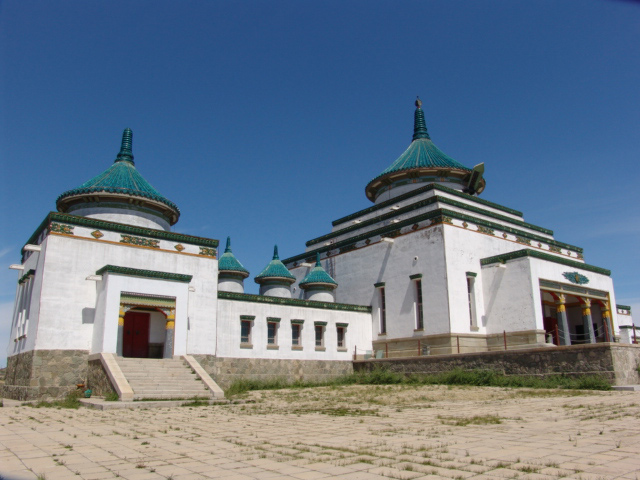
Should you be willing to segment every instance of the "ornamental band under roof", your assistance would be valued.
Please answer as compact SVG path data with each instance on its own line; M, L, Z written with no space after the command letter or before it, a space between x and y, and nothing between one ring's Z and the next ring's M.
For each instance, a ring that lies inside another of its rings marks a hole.
M374 202L386 200L428 183L441 183L465 192L475 169L468 168L442 152L432 141L427 130L424 113L421 107L422 103L419 98L415 102L416 108L414 115L414 131L411 144L403 154L379 175L369 182L365 190L367 198ZM480 177L471 193L481 193L485 186L485 180ZM387 191L389 195L382 195Z
M59 196L56 202L58 211L72 214L76 211L91 208L108 207L118 209L138 209L163 218L169 225L173 225L178 221L180 214L178 207L172 202L163 196L143 178L134 165L132 150L132 129L126 128L123 133L121 148L114 163L105 171L74 189L66 191Z

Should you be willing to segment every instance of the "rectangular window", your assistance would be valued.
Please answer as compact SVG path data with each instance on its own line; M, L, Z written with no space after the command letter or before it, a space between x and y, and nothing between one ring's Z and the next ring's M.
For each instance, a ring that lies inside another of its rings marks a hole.
M475 294L474 289L475 285L475 280L474 276L467 275L466 281L467 279L468 300L468 304L470 319L470 327L473 329L477 329L477 326L475 314Z
M275 322L268 322L267 327L268 325L268 345L276 345L277 343L277 332L278 324Z
M255 316L242 315L240 318L241 320L241 346L251 347L252 341L252 333L253 321L255 318Z
M421 279L417 279L415 283L416 285L416 330L424 330L424 322L423 305L422 288Z
M345 348L346 344L345 339L345 334L346 328L338 325L337 330L337 347L340 348Z
M320 350L325 351L324 344L324 334L326 323L324 322L316 322L314 326L315 340L315 344L316 350Z
M385 287L379 287L380 303L380 334L387 334L386 315L386 304L385 291Z
M241 323L241 343L251 343L251 330L252 322L248 320L242 320Z
M298 324L292 323L291 328L292 326L292 346L296 347L301 345L301 329L302 325Z

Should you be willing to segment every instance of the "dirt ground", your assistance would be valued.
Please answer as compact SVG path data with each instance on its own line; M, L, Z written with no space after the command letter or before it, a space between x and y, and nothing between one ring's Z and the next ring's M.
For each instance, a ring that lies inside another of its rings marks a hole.
M76 410L20 406L0 408L0 473L5 480L40 479L102 479L121 478L131 480L162 479L321 479L325 478L358 479L509 479L534 480L566 478L589 480L622 478L637 480L640 476L640 392L597 392L469 387L350 386L253 392L245 397L247 403L224 405L132 410L98 411L83 408Z

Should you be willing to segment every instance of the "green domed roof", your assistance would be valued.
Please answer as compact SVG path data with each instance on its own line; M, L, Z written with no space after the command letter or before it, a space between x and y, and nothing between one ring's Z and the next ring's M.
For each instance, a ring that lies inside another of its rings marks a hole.
M321 265L319 255L317 252L316 257L316 264L315 266L304 279L300 282L299 286L302 288L313 285L317 284L328 285L332 285L334 289L338 284L324 269Z
M114 163L105 171L74 189L64 192L57 198L56 202L60 211L65 211L65 199L72 197L86 196L99 193L132 197L137 197L161 203L167 206L174 214L175 219L172 223L176 222L180 212L178 207L159 193L154 187L149 184L135 168L132 151L132 131L128 127L123 133L121 149Z
M279 259L277 245L275 245L273 259L260 274L255 277L255 283L261 283L267 280L277 279L282 280L287 283L293 283L296 279L296 278Z
M220 273L226 272L230 272L239 274L245 277L249 276L249 271L243 267L243 266L236 258L232 253L231 246L230 237L227 237L227 241L225 250L224 254L220 258L218 264L218 268Z
M366 194L371 200L375 200L376 194L381 187L388 185L398 180L405 180L409 178L418 178L422 176L437 177L455 177L461 179L472 172L471 168L465 166L442 152L432 141L427 130L424 113L421 107L422 103L419 98L415 101L416 109L414 115L414 130L412 142L402 155L380 174L370 181L366 188Z

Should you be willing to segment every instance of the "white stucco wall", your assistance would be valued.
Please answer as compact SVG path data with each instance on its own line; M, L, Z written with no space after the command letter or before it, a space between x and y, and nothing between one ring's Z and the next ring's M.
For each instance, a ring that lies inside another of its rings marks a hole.
M217 302L217 262L214 258L112 242L107 231L100 240L82 237L83 229L75 226L76 236L50 234L41 245L42 251L31 255L24 266L28 268L37 258L36 273L36 288L32 297L32 316L36 321L30 323L29 328L34 329L32 334L28 334L25 349L77 349L99 351L116 351L112 328L116 329L120 291L180 297L182 303L178 307L182 320L176 319L176 352L209 353L215 346L215 314ZM125 277L119 280L97 282L86 279L107 264L125 267L193 275L190 285L161 280ZM96 308L103 309L106 313L95 333L104 336L101 342L94 343L94 329Z
M290 359L317 360L351 360L356 345L359 350L371 350L371 317L369 313L329 310L286 305L276 305L234 300L220 299L218 303L218 357L245 358ZM240 337L241 315L254 316L251 339L252 348L241 348ZM280 318L277 340L278 349L269 349L267 345L267 317ZM293 350L291 340L291 319L304 320L302 331L302 350ZM314 322L326 322L324 343L325 351L316 350L315 341ZM347 323L346 344L343 350L338 352L336 323Z
M97 310L95 322L97 327L93 337L91 353L117 353L118 323L121 296L122 292L133 292L144 295L156 295L176 298L174 355L183 355L187 353L187 321L189 288L187 283L157 279L146 278L122 275L111 273L104 273L102 281L98 281L98 289L103 291L99 294L105 298L103 310Z
M540 279L548 280L564 284L571 285L561 274L576 271L590 279L587 287L610 293L611 305L615 305L615 299L612 280L609 276L536 258L524 257L508 261L502 268L495 264L482 267L483 291L486 306L485 315L488 333L498 333L504 330L508 332L529 329L544 329L543 320L544 314L540 292ZM581 322L581 310L568 308L567 313L570 323ZM617 315L614 308L611 312L616 335L618 334ZM597 316L599 312L599 307L593 306L593 313Z
M374 339L414 337L449 332L449 308L447 299L446 284L447 272L445 267L444 246L441 225L395 238L393 243L380 242L322 260L322 265L339 285L335 292L337 302L369 305L373 306L372 330ZM415 311L415 283L409 276L422 273L424 324L424 332L414 332L416 326ZM379 291L373 284L385 282L387 336L379 336L380 297ZM308 267L299 267L291 270L300 282L308 272Z

